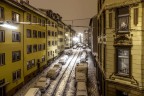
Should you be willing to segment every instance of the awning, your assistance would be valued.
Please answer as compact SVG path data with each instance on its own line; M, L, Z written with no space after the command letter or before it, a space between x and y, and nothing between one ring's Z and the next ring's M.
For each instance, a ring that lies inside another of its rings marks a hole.
M9 82L5 82L4 84L0 85L0 88L5 86L9 84Z

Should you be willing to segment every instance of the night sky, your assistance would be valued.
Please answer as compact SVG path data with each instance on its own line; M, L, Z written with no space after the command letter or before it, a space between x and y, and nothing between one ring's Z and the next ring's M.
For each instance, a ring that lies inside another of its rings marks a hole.
M52 10L56 13L59 13L63 18L63 20L76 20L73 23L73 26L87 26L89 25L89 21L90 19L81 20L77 20L74 19L79 19L90 18L96 15L97 13L97 0L29 0L31 5L35 6L37 8L51 9ZM81 31L85 30L85 28L81 28L75 27L74 29L79 32L83 32ZM72 24L72 21L63 21L67 24Z

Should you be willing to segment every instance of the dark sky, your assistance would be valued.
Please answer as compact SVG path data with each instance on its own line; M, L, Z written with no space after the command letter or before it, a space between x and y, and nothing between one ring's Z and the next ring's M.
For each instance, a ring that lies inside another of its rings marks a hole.
M97 8L97 0L29 0L31 5L35 6L37 8L41 8L50 9L54 11L55 13L59 13L63 18L63 20L72 20L77 19L90 18L94 16L95 14L96 16ZM84 19L86 20L75 20L73 23L74 26L84 26L88 26L89 22L89 19ZM86 29L81 28L77 28L75 27L76 32L77 31L81 31L80 32ZM72 24L72 21L63 21L67 24Z

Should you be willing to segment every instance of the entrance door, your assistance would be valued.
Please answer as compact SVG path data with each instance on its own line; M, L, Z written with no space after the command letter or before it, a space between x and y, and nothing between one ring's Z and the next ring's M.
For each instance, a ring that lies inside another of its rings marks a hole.
M5 87L0 87L0 96L6 96L5 91Z

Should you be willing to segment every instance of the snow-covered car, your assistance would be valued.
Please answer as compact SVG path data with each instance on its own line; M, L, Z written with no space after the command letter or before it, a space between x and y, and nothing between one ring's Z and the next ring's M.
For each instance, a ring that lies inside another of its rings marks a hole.
M65 56L59 60L59 63L63 65L67 62L65 61L69 58L66 56Z
M39 88L30 88L24 96L42 96L41 92Z
M61 71L62 67L63 66L59 64L55 64L53 67L53 68L57 68L58 71Z
M77 82L77 85L76 90L77 88L76 96L88 96L87 89L86 82Z
M72 50L68 50L64 53L67 55L72 55L73 53L73 51Z
M48 87L50 83L50 78L42 77L40 77L36 83L35 87L40 89L42 91L40 92L45 92Z

